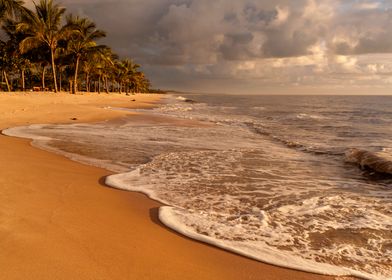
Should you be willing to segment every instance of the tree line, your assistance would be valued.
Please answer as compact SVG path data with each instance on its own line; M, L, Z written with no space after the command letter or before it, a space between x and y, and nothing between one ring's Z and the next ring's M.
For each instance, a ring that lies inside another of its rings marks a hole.
M133 92L151 92L149 81L138 65L128 58L120 59L109 46L97 43L98 40L106 36L106 32L97 28L96 24L88 18L67 14L65 8L51 0L41 0L34 4L34 10L26 8L22 0L0 0L0 22L1 26L0 37L0 52L1 90L11 91L42 90L51 90L55 92L66 90L75 93L79 91L110 92L128 93Z

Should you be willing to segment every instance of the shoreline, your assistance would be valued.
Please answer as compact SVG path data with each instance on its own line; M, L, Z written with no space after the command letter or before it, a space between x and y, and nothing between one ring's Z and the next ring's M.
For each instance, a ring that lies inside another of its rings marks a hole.
M2 136L0 142L4 150L0 163L3 172L1 196L0 221L0 267L4 268L0 273L1 279L122 279L130 277L138 279L303 279L334 279L329 277L277 267L246 258L185 237L164 226L158 219L158 209L161 204L154 201L139 193L122 191L110 188L102 183L105 177L114 173L103 169L86 165L72 161L62 156L34 148L30 144L31 140ZM17 100L6 101L11 94L0 94L1 114L0 129L35 123L68 123L110 120L130 114L130 112L105 110L101 105L126 107L133 96L110 95L105 97L95 94L78 95L60 94L24 94L19 96L12 94ZM148 101L138 100L144 95L136 95L137 100L129 106L154 106ZM89 99L82 102L90 101L85 104L80 103L81 99Z

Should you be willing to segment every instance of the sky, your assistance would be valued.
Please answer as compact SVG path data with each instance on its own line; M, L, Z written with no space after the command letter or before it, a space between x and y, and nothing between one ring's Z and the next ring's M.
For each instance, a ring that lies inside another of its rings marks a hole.
M107 31L108 37L101 42L108 44L121 56L127 56L143 66L154 87L184 91L201 92L264 94L316 93L335 94L341 93L352 94L383 94L392 92L392 0L225 0L62 0L60 3L74 13L91 18L97 23L98 27Z

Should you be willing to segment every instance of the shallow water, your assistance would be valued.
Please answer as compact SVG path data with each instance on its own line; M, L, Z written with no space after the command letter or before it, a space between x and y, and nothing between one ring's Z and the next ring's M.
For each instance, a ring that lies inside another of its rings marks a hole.
M201 121L208 125L179 125L172 121L156 122L106 122L97 124L45 125L11 129L5 133L37 139L33 143L43 148L67 154L71 158L123 173L108 177L107 183L119 188L144 192L169 206L160 209L160 219L167 225L191 237L273 264L314 272L339 275L354 275L372 279L392 278L392 180L390 175L392 143L392 97L253 96L194 95L185 97L198 102L192 103L171 96L163 106L145 113ZM363 157L366 153L366 165Z

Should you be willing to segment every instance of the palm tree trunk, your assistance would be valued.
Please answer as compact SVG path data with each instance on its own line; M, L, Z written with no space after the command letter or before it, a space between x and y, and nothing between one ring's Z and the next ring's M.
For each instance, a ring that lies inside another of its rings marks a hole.
M99 75L98 82L98 93L102 92L101 91L101 75Z
M79 63L80 57L78 54L76 57L75 71L74 76L73 90L73 94L76 94L77 90L77 81L78 73Z
M23 68L21 71L21 75L22 89L23 93L25 90L25 71Z
M51 48L51 59L52 69L54 84L54 92L57 93L58 91L57 83L56 70L55 59L54 54L54 50L55 49Z
M45 67L44 65L42 72L42 78L41 76L42 82L42 91L45 91Z
M86 91L89 92L90 92L90 86L89 75L90 74L86 73Z
M8 79L7 74L5 70L3 70L3 73L7 88L7 91L10 92L11 90L11 89Z
M105 81L106 93L108 94L109 93L108 80L107 76L105 77Z
M102 79L102 86L104 91L106 92L106 85L105 78L106 78L103 74Z
M60 66L59 71L59 90L61 93L62 89L62 70Z

